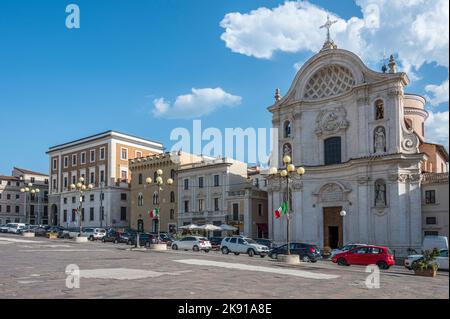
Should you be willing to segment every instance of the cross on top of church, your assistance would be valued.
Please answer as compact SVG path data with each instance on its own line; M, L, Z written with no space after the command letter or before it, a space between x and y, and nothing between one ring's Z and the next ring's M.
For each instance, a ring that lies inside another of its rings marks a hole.
M326 23L319 28L321 29L326 28L327 30L327 37L326 41L322 50L333 48L337 48L336 47L331 39L330 32L331 27L339 21L335 20L333 21L329 19L331 18L330 17L328 14Z

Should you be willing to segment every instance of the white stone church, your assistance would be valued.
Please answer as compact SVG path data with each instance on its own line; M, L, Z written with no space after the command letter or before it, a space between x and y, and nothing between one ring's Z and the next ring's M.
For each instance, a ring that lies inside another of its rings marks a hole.
M294 176L291 185L291 241L312 243L322 247L337 247L350 242L384 245L394 249L397 256L406 255L408 248L420 250L422 238L421 203L421 162L427 158L418 148L424 140L424 122L429 114L424 110L425 100L417 95L404 93L409 81L407 74L398 72L393 57L382 72L371 71L356 54L339 48L328 38L320 52L308 60L298 72L287 94L282 98L277 90L275 105L268 107L271 113L273 126L279 133L271 166L284 167L282 159L285 154L292 156L293 165L306 167L306 174L302 177ZM274 212L287 197L286 185L281 177L269 177L268 197L269 211ZM286 241L286 218L276 219L269 214L269 234L278 244Z

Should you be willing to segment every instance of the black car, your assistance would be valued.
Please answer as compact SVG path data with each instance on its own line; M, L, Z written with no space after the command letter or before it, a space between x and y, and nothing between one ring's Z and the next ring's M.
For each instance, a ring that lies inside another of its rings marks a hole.
M148 247L155 242L155 238L153 235L145 233L139 233L139 242L140 246L143 246ZM134 234L130 234L129 239L128 237L127 244L130 245L136 245L136 233Z
M272 240L268 239L255 239L255 240L258 244L266 246L270 249L272 249L276 248L276 246L273 242Z
M210 242L213 250L220 250L220 246L223 240L223 238L221 237L212 237L208 239Z
M50 227L37 227L34 231L36 237L46 237L48 232L49 232Z
M309 244L301 243L290 243L290 250L291 254L295 255L299 255L301 260L304 262L310 262L314 263L323 258L322 257L320 251L317 246ZM277 259L278 255L287 255L287 245L285 245L272 249L269 253L269 257L273 259Z
M102 242L106 243L107 242L112 242L116 244L119 243L126 243L128 239L124 241L121 235L122 234L118 232L113 230L109 230L106 234L102 239Z

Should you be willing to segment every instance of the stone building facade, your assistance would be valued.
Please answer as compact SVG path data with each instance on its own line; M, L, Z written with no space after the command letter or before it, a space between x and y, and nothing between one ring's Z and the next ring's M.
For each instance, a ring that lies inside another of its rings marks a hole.
M424 122L428 114L424 109L425 99L404 92L409 80L405 73L397 72L395 61L391 56L388 73L376 72L366 67L359 57L351 52L337 48L334 43L327 41L322 50L307 61L298 72L287 94L283 98L277 91L275 104L269 107L272 117L273 126L279 132L272 158L272 166L283 167L282 161L283 155L290 155L296 166L303 165L307 173L302 177L296 177L291 185L293 214L291 218L292 241L313 243L321 247L337 247L349 242L362 242L388 246L396 250L397 255L407 254L408 248L419 248L421 244L422 221L421 212L421 163L427 157L418 150L425 133L407 126L406 115L414 111L418 119ZM286 186L280 177L273 177L269 179L268 193L269 211L275 211L287 198ZM277 220L269 214L269 234L277 242L281 243L286 241L286 219ZM342 210L347 213L345 217L341 216Z

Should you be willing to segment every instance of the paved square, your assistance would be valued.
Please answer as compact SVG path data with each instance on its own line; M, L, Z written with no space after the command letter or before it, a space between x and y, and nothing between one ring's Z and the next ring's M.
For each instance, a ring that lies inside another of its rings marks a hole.
M218 252L200 253L176 251L161 252L139 251L128 251L129 246L99 243L78 244L67 240L27 239L12 235L0 235L0 298L116 298L120 299L133 298L193 299L304 298L308 299L327 298L387 298L449 298L449 283L448 272L440 272L436 278L415 277L412 272L397 266L381 272L380 289L368 289L365 284L367 275L365 267L340 267L328 261L323 261L316 264L302 264L298 266L286 266L267 258L263 259L256 257L223 255ZM80 289L70 289L66 287L66 269L67 265L77 265L80 270Z

